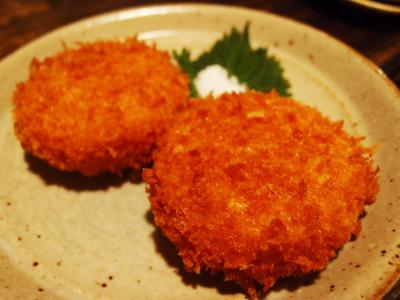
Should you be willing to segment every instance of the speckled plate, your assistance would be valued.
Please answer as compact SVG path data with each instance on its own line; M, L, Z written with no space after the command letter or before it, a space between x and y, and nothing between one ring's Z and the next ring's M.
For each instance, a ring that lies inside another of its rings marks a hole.
M327 35L317 30L281 17L252 10L223 6L189 4L144 7L114 12L83 20L50 33L15 52L0 63L0 254L0 299L242 299L246 297L234 284L224 283L221 276L186 274L171 245L162 236L153 224L144 185L108 175L93 179L86 179L78 175L59 172L24 153L14 135L11 98L16 84L27 78L29 63L33 57L42 58L63 49L62 43L72 46L78 41L121 38L134 35L167 50L188 47L195 54L208 47L232 26L243 27L246 22L251 21L251 40L255 46L266 46L282 61L295 98L313 106L334 120L343 119L349 132L366 136L366 144L379 144L376 160L381 169L380 178L381 189L377 202L369 207L362 221L363 231L358 239L347 244L325 271L302 279L281 280L266 297L270 299L379 299L394 283L399 276L400 233L400 157L397 152L400 146L400 106L399 91L376 67L351 49Z

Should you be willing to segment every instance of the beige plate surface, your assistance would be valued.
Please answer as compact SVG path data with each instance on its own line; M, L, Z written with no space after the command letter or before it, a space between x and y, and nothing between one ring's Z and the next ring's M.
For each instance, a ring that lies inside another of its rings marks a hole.
M268 294L267 299L378 299L394 282L399 274L400 234L400 154L400 106L399 91L378 69L352 50L325 34L304 25L273 15L240 8L206 5L170 5L138 8L110 13L78 22L48 34L14 53L0 63L0 161L0 299L244 299L245 295L236 289L234 285L223 283L221 277L187 275L183 272L174 251L152 224L144 185L108 176L90 181L77 175L61 173L24 154L13 133L11 97L16 83L27 78L29 61L34 57L43 57L61 50L63 42L72 47L76 41L121 38L134 35L167 50L188 47L195 54L208 47L233 25L242 28L247 21L251 22L251 38L254 45L266 46L282 61L292 85L292 93L298 100L314 106L334 120L344 119L347 131L366 136L366 143L381 145L375 159L381 169L380 176L381 190L376 204L368 207L361 236L355 241L348 243L325 271L304 280L283 280Z

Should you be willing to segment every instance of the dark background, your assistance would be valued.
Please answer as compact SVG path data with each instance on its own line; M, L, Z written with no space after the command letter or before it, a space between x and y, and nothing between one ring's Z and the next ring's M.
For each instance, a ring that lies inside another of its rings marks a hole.
M306 23L322 30L343 41L361 53L383 69L392 80L399 86L400 82L400 15L392 15L373 12L349 5L345 1L333 0L271 0L249 1L242 0L232 1L199 1L195 2L239 5L275 13ZM88 1L82 0L0 0L0 59L23 45L39 36L60 26L85 17L112 10L141 5L163 3L180 3L189 1L160 1L92 0Z

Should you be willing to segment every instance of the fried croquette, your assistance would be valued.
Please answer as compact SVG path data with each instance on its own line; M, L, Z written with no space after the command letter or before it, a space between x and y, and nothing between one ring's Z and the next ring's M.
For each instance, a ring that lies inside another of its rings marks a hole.
M215 100L210 98L189 103L189 107L170 124L163 137L158 140L153 156L153 168L144 169L143 175L147 183L154 220L168 239L175 244L187 270L199 273L201 269L224 272L226 280L235 281L245 289L252 298L256 297L258 284L267 290L280 278L299 275L324 269L339 249L353 236L360 233L360 216L366 204L374 203L378 189L377 176L378 169L373 166L372 150L361 145L361 138L351 137L342 129L342 122L331 122L314 109L273 93L246 92L242 94L225 94Z
M46 58L42 61L35 59L31 62L29 79L18 85L13 98L14 106L15 132L25 150L62 170L77 171L89 176L109 171L119 173L126 168L139 169L149 161L156 137L168 119L186 107L189 92L187 76L172 63L168 53L158 50L132 38L123 42L111 41L101 41L80 44L75 50L67 48L57 55Z

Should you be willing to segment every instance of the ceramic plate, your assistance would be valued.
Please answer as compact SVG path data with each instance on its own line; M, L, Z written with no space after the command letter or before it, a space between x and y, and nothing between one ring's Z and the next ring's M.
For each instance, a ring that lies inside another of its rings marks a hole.
M378 12L382 13L391 14L400 14L400 1L396 0L389 1L363 0L345 0L345 2L364 8Z
M253 10L225 6L192 4L143 7L114 12L83 20L50 33L15 52L0 63L0 158L2 167L0 173L0 298L7 299L245 299L245 295L234 284L224 283L221 276L185 274L171 244L167 242L153 224L144 184L106 175L95 179L86 179L76 174L62 173L25 154L14 135L11 98L16 84L27 78L29 63L33 57L42 58L62 50L64 43L72 47L79 41L91 41L101 39L118 39L135 35L139 38L169 51L187 46L195 55L207 48L218 38L233 27L242 28L246 22L251 21L250 35L253 45L266 47L281 60L291 83L294 98L313 106L334 120L344 119L346 129L351 133L365 136L367 145L379 144L375 160L380 167L380 190L377 202L369 207L362 221L363 231L356 241L349 242L325 271L302 279L290 279L279 282L267 295L268 299L373 299L381 297L394 283L399 276L400 230L400 154L400 102L398 89L373 65L354 51L327 35L312 28L281 17Z

